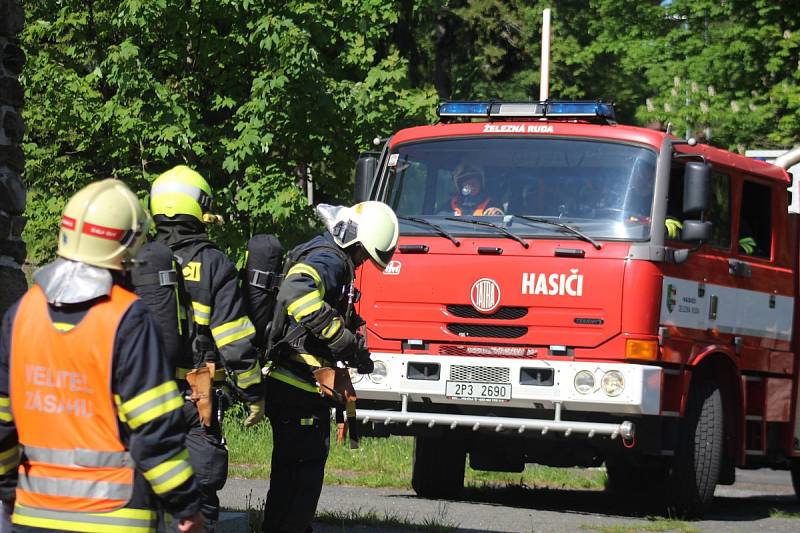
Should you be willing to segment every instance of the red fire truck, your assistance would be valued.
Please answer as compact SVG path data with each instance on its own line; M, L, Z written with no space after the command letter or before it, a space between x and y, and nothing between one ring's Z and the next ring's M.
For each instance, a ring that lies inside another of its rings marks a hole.
M370 376L354 376L359 397L358 423L364 432L415 436L412 486L421 497L453 497L463 488L466 457L474 470L521 472L527 462L558 466L607 466L609 488L631 494L664 490L664 502L682 516L699 515L712 499L716 484L733 484L736 467L791 469L796 490L800 481L800 423L798 419L797 297L798 287L797 217L790 215L790 175L782 168L659 131L616 124L612 106L599 102L449 102L439 106L439 124L399 130L385 143L382 153L360 158L356 173L357 197L385 201L397 211L402 233L394 259L383 272L366 265L356 278L363 296L359 303L376 369Z

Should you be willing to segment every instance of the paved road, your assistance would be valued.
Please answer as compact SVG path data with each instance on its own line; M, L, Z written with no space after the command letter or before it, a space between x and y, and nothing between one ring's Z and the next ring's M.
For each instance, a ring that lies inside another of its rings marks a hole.
M323 491L318 510L344 513L357 510L404 518L413 523L421 525L431 521L458 527L458 531L469 533L488 531L495 532L544 532L599 531L601 527L624 526L625 533L635 533L637 525L646 526L649 522L645 517L655 515L657 510L642 508L634 509L602 491L531 489L520 488L469 490L460 501L440 501L417 498L412 492L398 489L370 489L334 486L326 486ZM758 471L737 471L737 484L727 487L718 487L712 507L705 520L690 523L690 527L700 532L800 532L800 505L794 496L789 473L758 469ZM261 480L245 480L231 479L221 494L222 505L232 509L262 506L268 482ZM355 529L321 524L315 526L315 531L326 533ZM380 529L363 527L354 530L365 533L384 531L400 532L400 529ZM799 518L773 518L774 510L796 514Z

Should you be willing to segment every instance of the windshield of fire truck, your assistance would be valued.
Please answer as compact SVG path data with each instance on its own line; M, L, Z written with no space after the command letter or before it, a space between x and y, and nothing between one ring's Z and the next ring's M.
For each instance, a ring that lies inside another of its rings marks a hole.
M655 174L656 154L654 150L628 144L571 138L466 137L457 139L424 141L399 145L388 157L383 190L385 200L401 216L421 217L455 235L493 235L498 229L450 220L458 216L476 217L493 222L520 236L564 238L564 229L552 225L532 223L514 215L539 217L567 224L594 238L640 240L649 239ZM430 227L410 221L401 221L401 233L420 234L432 231Z

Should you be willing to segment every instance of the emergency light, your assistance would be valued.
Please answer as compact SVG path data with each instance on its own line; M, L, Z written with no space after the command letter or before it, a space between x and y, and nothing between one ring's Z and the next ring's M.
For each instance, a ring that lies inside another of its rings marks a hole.
M440 104L437 113L441 119L462 118L499 118L542 118L540 117L599 119L611 121L615 120L615 112L612 104L599 101L551 101L529 102L447 102Z

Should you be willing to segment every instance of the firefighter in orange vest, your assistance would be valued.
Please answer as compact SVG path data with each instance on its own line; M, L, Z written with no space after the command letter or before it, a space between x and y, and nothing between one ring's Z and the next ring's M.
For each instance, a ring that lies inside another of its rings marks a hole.
M451 199L450 211L454 216L468 215L481 216L504 215L503 211L499 207L491 206L492 200L488 195L486 189L485 177L482 169L474 164L462 163L453 171L453 181L457 192Z
M14 531L143 532L156 531L158 507L174 517L178 531L199 531L199 496L184 441L186 430L180 413L184 402L163 356L155 323L141 300L122 286L124 273L147 231L148 218L135 195L121 181L109 179L91 184L72 196L64 209L58 243L58 258L35 273L31 289L6 313L0 332L0 497L6 505L12 502Z

